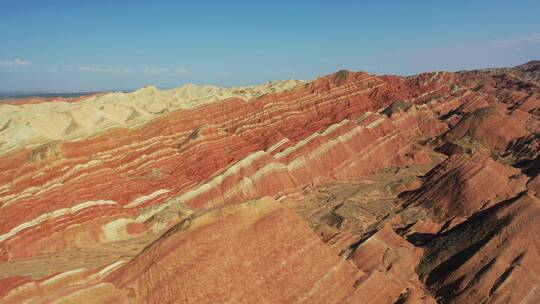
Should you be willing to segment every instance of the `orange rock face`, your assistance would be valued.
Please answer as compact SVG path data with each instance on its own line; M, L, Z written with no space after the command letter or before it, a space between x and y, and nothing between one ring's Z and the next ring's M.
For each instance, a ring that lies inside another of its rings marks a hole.
M204 102L183 107L169 105L180 98L194 98L185 90L174 96L149 88L127 96L141 105L143 96L153 103L144 108L162 110L151 113L126 107L115 94L78 98L58 108L58 117L72 113L72 122L49 126L37 118L0 117L0 140L8 134L22 134L1 143L0 184L0 303L44 303L56 301L94 303L504 303L540 302L538 232L540 103L539 66L534 62L514 68L450 73L445 72L427 73L409 77L379 76L343 71L309 82L284 82L286 90L267 83L264 93L229 90L225 99L204 97ZM39 99L0 106L0 113L15 113L14 108L26 105L45 107L51 101ZM72 108L84 103L88 116L83 122L107 127L86 131ZM121 106L93 108L85 103L100 98Z
M187 219L173 227L133 260L113 270L110 266L95 273L89 273L82 270L53 277L43 281L27 283L18 289L26 289L24 293L17 290L8 293L6 301L25 300L40 298L60 297L63 301L95 301L96 296L103 302L112 303L119 302L154 303L176 302L183 303L221 303L229 301L236 303L341 303L353 295L355 281L363 275L353 264L338 257L322 242L294 212L283 207L270 197L218 209ZM66 282L78 283L75 288L65 287Z
M185 303L218 303L230 301L237 303L314 303L341 303L353 293L355 279L363 274L349 262L340 259L316 236L298 216L272 199L264 199L218 209L175 226L139 256L111 276L110 281L120 288L127 291L128 296L139 300L150 299L151 304L178 301ZM161 265L168 265L165 269Z

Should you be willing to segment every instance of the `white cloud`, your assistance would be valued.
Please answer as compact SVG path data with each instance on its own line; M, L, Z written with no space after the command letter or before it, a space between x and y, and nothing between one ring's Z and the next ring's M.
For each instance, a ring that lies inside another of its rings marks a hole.
M0 61L0 66L7 67L23 66L27 66L31 65L31 62L17 58L17 59L5 61Z
M191 73L192 72L187 69L183 67L179 67L175 69L175 73L177 74L186 75L190 75Z
M145 73L168 73L169 71L169 69L163 68L150 68L147 67L142 69L142 71Z
M192 73L188 69L181 67L171 69L169 68L146 67L139 70L134 69L130 68L116 68L110 67L88 66L81 66L77 67L73 66L65 66L66 69L74 69L80 72L95 73L131 73L139 71L139 72L151 74L170 74L185 75L189 75Z
M427 71L442 70L452 71L485 68L514 66L537 58L540 50L540 33L533 33L522 36L510 37L506 39L493 40L489 41L481 41L472 43L419 49L397 51L390 53L382 53L373 61L378 61L375 72L391 73L395 73L397 67L399 69L398 73L409 75Z
M491 44L495 46L504 47L509 47L524 44L540 44L540 33L534 33L527 36L518 37L514 38L496 41L492 42Z
M103 67L87 66L77 67L77 71L84 72L98 73L105 72L124 73L129 73L133 71L132 69L126 68L119 68Z
M142 72L147 73L157 74L170 73L181 75L190 75L191 71L183 67L179 67L172 69L164 68L160 68L146 67L142 69Z
M101 68L89 66L82 66L84 67L79 67L78 70L84 72L101 72L104 70Z

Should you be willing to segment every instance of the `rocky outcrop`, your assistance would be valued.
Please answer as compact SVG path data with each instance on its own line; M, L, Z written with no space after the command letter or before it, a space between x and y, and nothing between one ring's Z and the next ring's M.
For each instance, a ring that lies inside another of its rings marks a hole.
M374 303L436 303L435 299L425 290L415 270L410 266L418 264L422 255L422 249L418 248L394 232L390 226L386 225L375 234L360 244L355 249L350 256L350 259L357 265L359 269L368 274L364 280L359 282L359 292L363 294L368 294L373 295Z

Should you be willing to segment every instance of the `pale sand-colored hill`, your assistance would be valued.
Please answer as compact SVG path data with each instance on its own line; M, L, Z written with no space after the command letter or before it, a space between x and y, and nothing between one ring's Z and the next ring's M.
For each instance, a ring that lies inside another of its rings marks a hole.
M50 141L65 140L72 141L88 137L111 128L133 128L148 122L153 119L173 110L191 108L210 102L235 97L247 100L269 93L276 93L291 89L305 82L296 80L286 80L268 82L261 85L229 88L205 85L201 86L190 84L171 90L160 90L154 87L146 87L133 92L127 93L118 92L89 97L77 102L70 102L60 101L18 105L0 105L0 154L15 150L19 148L43 144Z

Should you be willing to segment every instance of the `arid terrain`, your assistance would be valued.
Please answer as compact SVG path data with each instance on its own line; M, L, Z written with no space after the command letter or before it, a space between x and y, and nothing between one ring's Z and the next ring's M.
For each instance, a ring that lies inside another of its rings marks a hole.
M188 85L170 91L148 87L129 93L105 93L77 98L32 98L0 104L0 303L391 303L540 303L540 60L514 67L456 72L434 72L405 77L342 71L310 81L284 80L247 87L228 88Z

